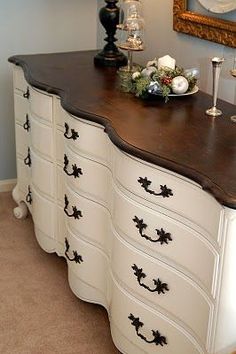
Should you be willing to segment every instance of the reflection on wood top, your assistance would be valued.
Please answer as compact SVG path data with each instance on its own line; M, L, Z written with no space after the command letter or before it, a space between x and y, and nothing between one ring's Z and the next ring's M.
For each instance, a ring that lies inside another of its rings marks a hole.
M116 68L95 67L93 63L94 51L12 56L9 61L21 66L24 70L27 81L33 86L61 97L62 105L66 110L76 116L102 124L113 143L121 149L135 156L183 175L197 182L223 205L236 209L236 124L230 120L230 116L236 113L236 107L218 99L218 106L223 112L222 116L215 119L205 115L205 110L213 104L210 96L202 92L186 97L172 97L166 105L162 97L158 97L153 100L144 101L135 97L131 94L120 92Z

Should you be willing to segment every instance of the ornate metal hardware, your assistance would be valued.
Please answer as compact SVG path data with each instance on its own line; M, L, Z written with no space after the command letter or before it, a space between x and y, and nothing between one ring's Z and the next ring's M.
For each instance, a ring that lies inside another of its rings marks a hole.
M166 244L167 244L173 240L170 233L163 230L163 228L159 229L155 229L156 232L159 237L157 239L153 239L145 234L144 231L147 227L147 223L146 225L143 221L143 219L140 219L136 216L132 219L136 225L136 228L138 228L140 236L151 242L159 242L161 245L165 243Z
M70 139L75 140L78 138L79 138L79 136L78 132L76 132L72 127L71 131L71 135L70 136L68 135L69 131L69 126L66 122L65 125L65 129L64 136L66 139Z
M31 167L32 160L31 162L31 160L30 149L28 146L28 152L27 156L24 160L24 164L30 167Z
M26 196L26 202L30 204L31 206L32 202L32 192L30 188L30 186L28 186L28 194Z
M162 196L164 198L168 198L169 196L173 196L173 193L171 189L170 189L165 185L160 185L160 187L161 191L158 193L150 189L149 188L152 182L145 177L139 177L138 181L141 185L142 189L143 187L147 193L157 196Z
M72 206L73 213L71 214L70 215L67 209L69 204L69 202L66 194L64 198L65 203L64 210L65 214L69 217L74 217L74 219L80 219L82 216L82 212L75 207L77 206Z
M135 263L132 267L133 271L134 269L134 274L137 278L137 280L140 285L146 289L151 292L156 292L160 295L161 294L165 294L166 291L169 291L168 284L166 283L162 283L160 279L153 279L153 282L155 286L155 288L151 289L150 287L146 285L141 282L142 279L146 278L146 274L144 273L142 268L138 268L136 264Z
M139 332L140 328L143 327L144 323L141 322L137 316L137 318L132 314L131 313L128 317L131 321L131 323L135 328L136 333L138 337L139 337L147 343L151 343L149 344L155 343L156 345L160 345L162 346L167 345L167 340L165 336L162 336L158 330L152 330L152 334L154 338L150 340L148 340L145 336L140 333Z
M29 99L30 95L29 87L27 87L27 90L24 94L23 92L23 97L27 99Z
M69 255L69 252L70 246L68 241L66 237L65 239L65 255L68 260L72 262L74 261L75 263L79 263L79 264L83 262L82 256L77 253L78 252L73 250L73 257L72 259Z
M30 130L30 126L29 117L27 113L26 115L26 120L24 124L23 123L23 128L28 131Z
M79 178L80 175L83 175L81 168L79 168L75 165L77 164L72 164L72 171L70 174L67 170L68 164L69 164L69 160L66 154L64 154L64 167L63 169L65 173L69 176L74 176L74 178Z

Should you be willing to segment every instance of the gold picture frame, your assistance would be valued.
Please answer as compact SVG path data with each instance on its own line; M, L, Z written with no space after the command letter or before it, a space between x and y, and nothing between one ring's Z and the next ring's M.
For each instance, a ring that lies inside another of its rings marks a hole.
M173 29L178 32L188 34L204 39L222 44L231 47L236 48L236 22L226 20L213 17L206 16L199 13L188 11L188 0L173 0Z

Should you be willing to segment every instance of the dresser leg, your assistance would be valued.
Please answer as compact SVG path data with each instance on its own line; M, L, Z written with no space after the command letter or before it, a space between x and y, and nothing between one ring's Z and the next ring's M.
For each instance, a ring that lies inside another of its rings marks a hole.
M18 205L19 206L15 207L13 211L14 215L17 219L22 219L26 218L28 214L28 210L26 205L24 201L22 199L20 195L18 185L16 185L13 190L12 192L12 196L14 200Z

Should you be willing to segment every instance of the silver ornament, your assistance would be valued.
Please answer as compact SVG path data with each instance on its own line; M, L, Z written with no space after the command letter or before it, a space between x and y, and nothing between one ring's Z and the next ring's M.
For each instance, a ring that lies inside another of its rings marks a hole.
M191 76L197 78L199 78L199 69L197 68L192 68L184 70L184 75L188 77Z
M153 94L157 94L161 92L161 88L159 83L156 81L151 81L148 87L148 93Z

